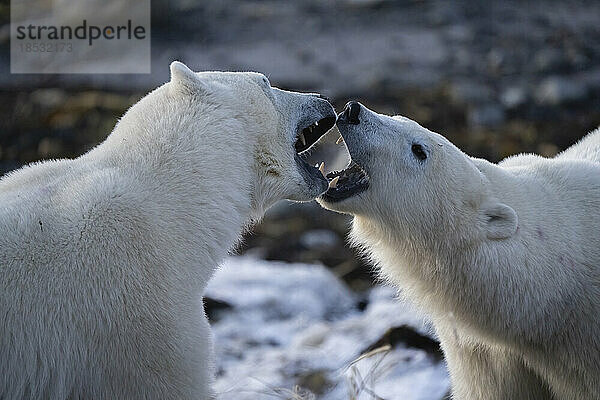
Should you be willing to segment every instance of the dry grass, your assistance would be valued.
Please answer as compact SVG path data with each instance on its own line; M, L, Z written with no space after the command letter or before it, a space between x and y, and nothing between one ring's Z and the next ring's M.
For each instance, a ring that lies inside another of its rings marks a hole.
M385 400L376 394L373 388L378 378L383 375L392 366L383 362L391 350L391 345L386 345L372 350L363 354L349 364L347 370L348 390L349 400L358 400L361 394L366 394L370 399L377 400ZM357 364L364 360L373 358L378 357L370 367L365 375L361 374Z
M393 366L389 363L384 363L385 359L392 349L390 345L385 345L367 352L361 355L350 363L342 372L346 377L348 389L348 400L359 400L359 398L371 400L386 400L375 393L374 386L378 378L384 375ZM282 388L273 386L256 378L252 378L263 384L265 388L264 390L256 390L252 392L265 397L286 400L315 400L318 398L312 392L297 385L292 389ZM364 361L373 359L376 358L365 374L360 372L359 364ZM239 392L246 390L237 390Z
M265 386L265 390L245 390L233 389L228 392L247 392L265 396L272 398L278 399L293 400L316 400L316 396L308 390L304 389L297 385L292 389L282 388L273 386L256 378L251 378L261 383L261 384Z

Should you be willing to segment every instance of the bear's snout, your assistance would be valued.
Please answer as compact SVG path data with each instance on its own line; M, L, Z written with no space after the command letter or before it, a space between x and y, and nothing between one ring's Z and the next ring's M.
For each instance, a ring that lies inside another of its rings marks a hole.
M339 114L338 119L339 120L347 122L348 124L357 125L360 123L359 116L361 109L361 104L355 101L349 101L346 105L343 111Z

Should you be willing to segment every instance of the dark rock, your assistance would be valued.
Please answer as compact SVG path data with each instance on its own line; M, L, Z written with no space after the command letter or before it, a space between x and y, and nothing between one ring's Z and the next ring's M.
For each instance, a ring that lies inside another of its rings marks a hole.
M232 305L224 301L219 300L209 297L205 296L203 299L204 309L207 316L210 321L214 322L219 320L222 312L232 309L233 307Z
M407 347L417 348L423 350L440 361L444 357L439 342L418 332L413 328L406 325L401 326L388 329L382 337L363 351L362 353L366 353L386 345L390 345L393 348L399 344L403 344Z

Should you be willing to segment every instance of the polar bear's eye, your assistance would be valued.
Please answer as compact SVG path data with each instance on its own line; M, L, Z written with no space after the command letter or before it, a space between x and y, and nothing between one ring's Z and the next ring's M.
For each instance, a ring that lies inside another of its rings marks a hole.
M417 143L413 144L411 149L414 155L421 161L426 159L427 157L427 155L423 148L420 144L415 144Z

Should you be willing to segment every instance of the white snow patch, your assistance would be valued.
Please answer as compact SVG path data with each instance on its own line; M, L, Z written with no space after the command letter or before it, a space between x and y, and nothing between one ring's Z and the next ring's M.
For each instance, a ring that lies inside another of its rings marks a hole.
M357 400L372 398L370 391L385 399L441 400L449 388L449 380L444 363L438 362L422 350L399 346L386 353L380 353L349 366L366 349L381 338L389 328L405 325L430 336L431 329L425 319L410 306L397 300L393 288L376 287L370 294L368 307L362 312L357 309L357 297L327 269L319 265L289 264L259 260L248 257L230 257L209 284L206 296L229 303L234 308L221 312L220 319L212 324L219 372L216 385L220 400L235 400L291 398L290 394L296 385L311 386L311 382L323 382L310 389L321 391L315 398L326 400L347 400L353 384L366 386L358 394Z

